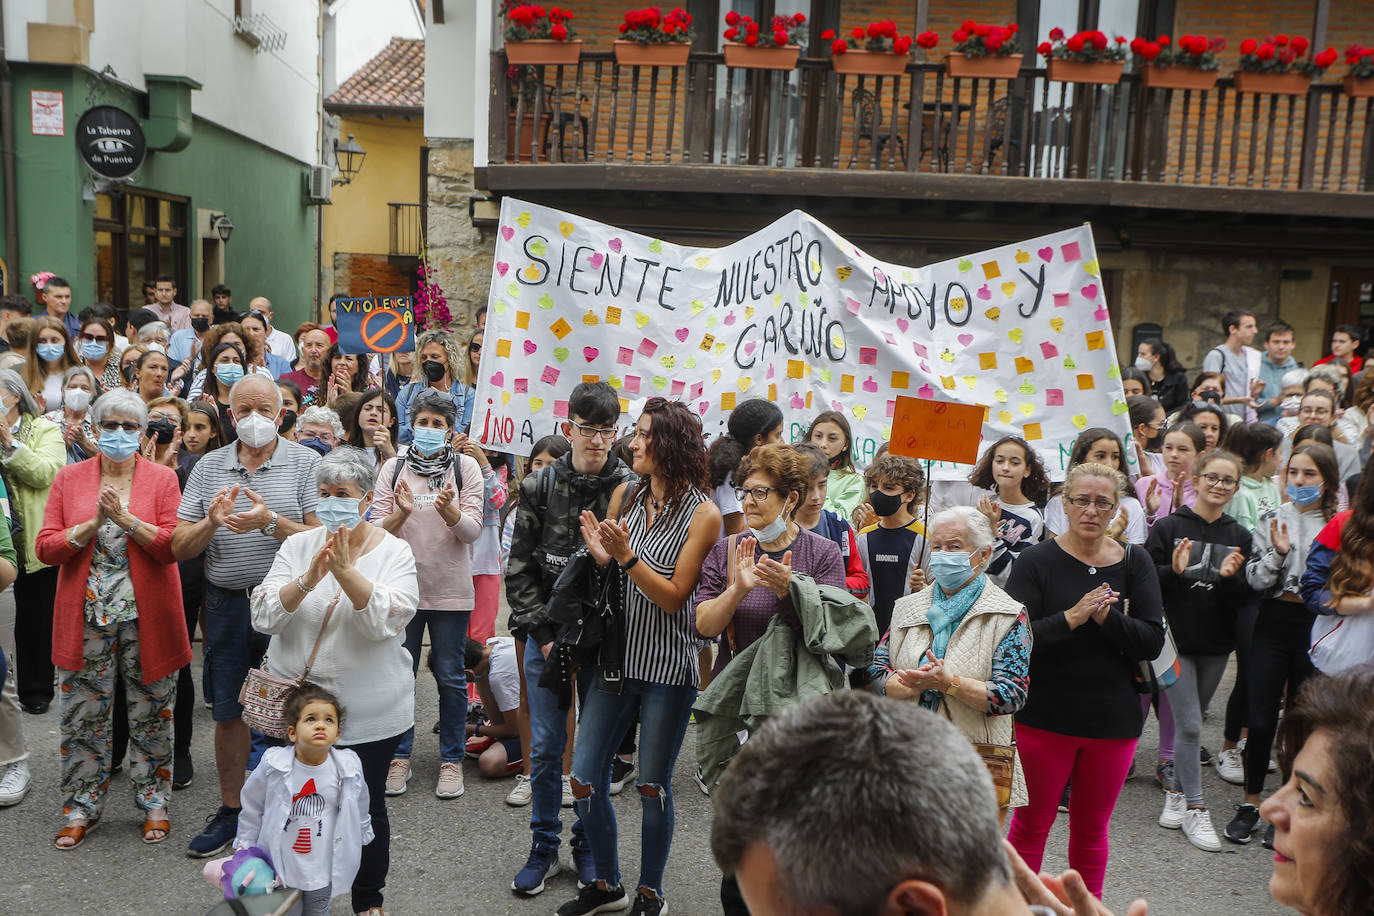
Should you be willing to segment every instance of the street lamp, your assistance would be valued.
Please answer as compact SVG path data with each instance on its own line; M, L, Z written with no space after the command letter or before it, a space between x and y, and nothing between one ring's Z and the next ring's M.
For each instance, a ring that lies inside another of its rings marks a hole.
M216 214L211 213L209 222L211 229L217 233L221 241L227 243L234 228L235 228L227 213Z
M349 134L346 141L340 144L336 137L334 141L334 148L337 169L340 176L332 182L341 185L350 183L358 174L366 154L362 147L357 143L353 134Z

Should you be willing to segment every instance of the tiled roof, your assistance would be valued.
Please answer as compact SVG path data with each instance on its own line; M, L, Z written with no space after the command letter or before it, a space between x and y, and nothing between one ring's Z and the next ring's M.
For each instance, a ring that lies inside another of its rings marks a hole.
M377 108L422 109L424 104L424 40L393 37L387 47L355 72L325 101L326 108L363 106Z

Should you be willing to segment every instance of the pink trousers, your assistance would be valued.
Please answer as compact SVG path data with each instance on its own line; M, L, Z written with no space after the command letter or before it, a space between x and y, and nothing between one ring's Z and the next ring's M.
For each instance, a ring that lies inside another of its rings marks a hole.
M470 617L468 636L484 644L495 635L495 627L499 609L501 576L496 574L473 575L474 591L474 607ZM475 684L470 682L468 688L470 702L479 702Z
M1109 852L1108 834L1110 819L1135 752L1138 739L1099 739L1075 737L1034 728L1016 722L1015 728L1017 746L1027 785L1029 805L1014 809L1008 839L1033 870L1040 871L1047 837L1058 813L1058 805L1065 787L1071 782L1068 854L1070 867L1080 872L1089 891L1100 898Z

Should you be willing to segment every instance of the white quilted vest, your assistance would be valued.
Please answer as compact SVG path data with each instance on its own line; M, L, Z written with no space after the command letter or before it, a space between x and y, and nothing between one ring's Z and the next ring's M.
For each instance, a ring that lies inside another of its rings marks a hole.
M953 675L985 682L991 677L993 652L1013 626L1023 607L991 581L986 581L982 593L952 634L944 658L947 670ZM894 605L889 641L890 664L893 669L915 669L926 663L925 653L932 646L933 634L928 618L935 585L931 585L917 593L900 598ZM1013 720L1011 715L990 715L942 697L942 715L947 713L952 722L973 742L1009 745L1014 743ZM1012 807L1025 806L1028 800L1022 768L1017 753L1010 803Z

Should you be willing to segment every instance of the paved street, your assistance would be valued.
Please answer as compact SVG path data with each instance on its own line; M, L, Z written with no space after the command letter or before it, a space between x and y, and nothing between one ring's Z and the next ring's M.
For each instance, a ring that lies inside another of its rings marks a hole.
M184 846L216 803L209 711L199 707L195 749L198 771L193 786L173 796L173 835L163 846L147 847L138 841L139 815L132 805L126 777L116 777L101 827L74 853L52 849L51 839L58 826L57 707L44 716L24 718L35 767L35 786L21 806L0 810L0 849L4 849L5 879L0 885L0 913L4 916L142 916L172 914L198 916L213 905L217 896L200 875L199 863L184 857ZM528 810L507 807L502 801L510 783L483 782L470 761L466 795L454 801L440 801L431 794L437 774L437 737L429 733L438 711L432 678L422 666L417 701L416 775L406 796L390 800L393 837L387 908L395 916L466 913L547 916L576 890L569 873L552 880L548 891L533 900L515 899L508 884L529 849ZM1112 824L1112 858L1107 875L1106 901L1120 914L1136 893L1149 897L1152 916L1265 916L1282 912L1266 894L1271 855L1256 841L1246 848L1226 844L1220 855L1195 851L1178 832L1161 830L1156 824L1162 798L1152 778L1129 780ZM693 736L691 729L676 772L677 830L665 886L675 914L718 914L718 874L711 863L708 845L710 807L692 782ZM638 815L637 796L629 789L617 799L628 883L634 881ZM1209 766L1203 777L1219 832L1241 795L1238 788L1224 784ZM1220 746L1221 713L1231 680L1229 672L1206 724L1204 743L1215 750ZM1066 868L1064 815L1050 840L1047 868ZM1157 730L1151 719L1137 759L1142 773L1152 772ZM335 900L335 914L348 913L346 896Z

